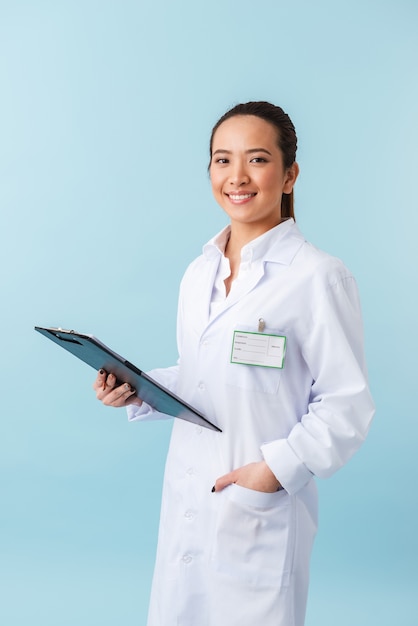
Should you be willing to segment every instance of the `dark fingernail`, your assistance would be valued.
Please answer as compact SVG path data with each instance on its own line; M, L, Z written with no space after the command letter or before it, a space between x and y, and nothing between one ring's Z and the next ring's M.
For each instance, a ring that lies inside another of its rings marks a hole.
M211 491L212 493L215 492L215 486L213 486Z
M99 372L100 375L103 375L105 373L103 369L100 369Z

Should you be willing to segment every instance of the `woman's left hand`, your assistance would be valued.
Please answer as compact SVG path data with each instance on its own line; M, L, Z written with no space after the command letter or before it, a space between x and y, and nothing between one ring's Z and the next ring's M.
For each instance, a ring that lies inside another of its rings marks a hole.
M261 461L248 464L229 473L217 479L215 485L214 491L218 492L233 483L244 487L250 489L262 492L270 493L275 492L281 488L280 483L268 466L265 461Z

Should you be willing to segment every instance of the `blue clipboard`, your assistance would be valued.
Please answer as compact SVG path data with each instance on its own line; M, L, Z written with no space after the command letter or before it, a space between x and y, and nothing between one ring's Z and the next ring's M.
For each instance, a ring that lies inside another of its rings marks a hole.
M145 402L159 412L188 421L215 431L222 432L220 428L208 420L204 415L158 383L134 365L113 351L93 336L59 328L47 328L35 326L35 330L39 332L96 370L104 369L107 373L113 373L120 384L127 382L136 390L136 394Z

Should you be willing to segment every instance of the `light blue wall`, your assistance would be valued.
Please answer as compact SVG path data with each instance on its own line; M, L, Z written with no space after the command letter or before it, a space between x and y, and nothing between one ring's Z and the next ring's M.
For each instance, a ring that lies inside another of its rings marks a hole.
M208 137L212 125L228 106L250 99L269 99L289 111L299 135L301 173L296 192L298 222L309 240L343 259L357 276L363 303L371 384L378 411L370 437L356 458L335 477L321 484L321 526L314 554L307 626L416 626L417 569L417 405L416 401L417 309L417 31L418 3L414 0L201 1L0 0L0 249L2 342L0 364L3 387L0 430L0 623L9 626L144 626L154 557L161 481L170 423L128 425L124 413L101 407L90 389L95 373L33 332L33 325L58 325L93 333L145 369L175 362L175 324L177 286L186 265L226 220L211 198L206 170Z

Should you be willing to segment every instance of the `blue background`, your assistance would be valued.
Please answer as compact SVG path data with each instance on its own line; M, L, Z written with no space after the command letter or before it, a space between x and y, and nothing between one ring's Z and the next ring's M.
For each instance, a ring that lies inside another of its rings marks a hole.
M417 410L416 405L417 307L417 129L418 3L414 0L199 1L13 0L0 2L0 163L1 379L3 386L0 429L0 623L9 626L144 625L154 559L162 476L171 423L128 424L125 413L100 406L91 391L95 373L33 331L33 325L55 325L92 333L144 369L176 362L175 320L178 283L188 262L200 253L201 245L227 222L212 198L207 173L207 144L212 125L225 110L239 101L267 98L288 110L298 131L301 174L295 190L298 225L310 241L343 259L356 275L362 297L371 385L378 411L368 440L350 464L331 479L320 483L320 529L314 551L307 626L417 626Z

